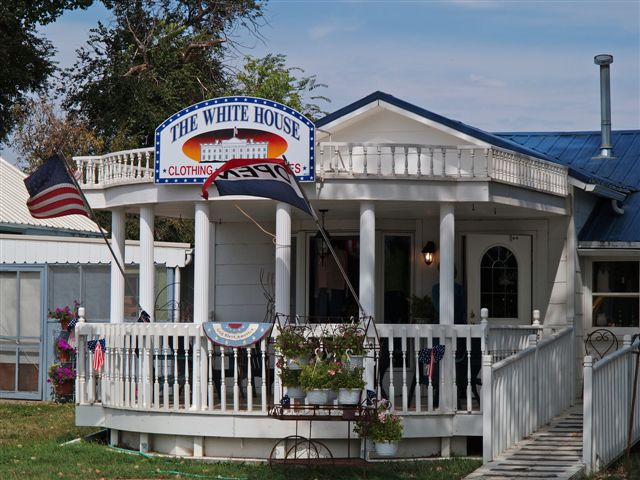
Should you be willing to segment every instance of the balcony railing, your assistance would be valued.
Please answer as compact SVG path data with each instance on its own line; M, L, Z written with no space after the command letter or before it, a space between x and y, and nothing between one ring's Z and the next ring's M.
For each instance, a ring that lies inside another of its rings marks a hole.
M469 146L455 146L376 143L320 142L317 173L321 179L338 178L366 178L444 180L493 180L559 195L567 195L567 168L555 164L495 147L482 148Z
M319 154L317 158L316 172L319 179L404 179L438 181L460 181L491 180L563 196L567 194L567 169L562 166L495 147L485 148L463 146L419 145L413 144L322 142L318 145ZM112 153L101 156L74 157L80 186L87 189L100 189L123 184L154 182L154 148L143 148Z
M154 148L142 148L111 153L100 156L85 156L73 157L76 167L76 177L82 189L100 189L111 186L135 183L141 183L154 182Z

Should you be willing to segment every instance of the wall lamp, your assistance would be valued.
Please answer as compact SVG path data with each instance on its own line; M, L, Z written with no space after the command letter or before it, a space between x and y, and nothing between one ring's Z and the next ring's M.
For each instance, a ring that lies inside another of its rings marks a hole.
M431 265L433 261L435 256L436 246L434 242L429 240L423 248L421 252L424 257L424 260L427 265Z

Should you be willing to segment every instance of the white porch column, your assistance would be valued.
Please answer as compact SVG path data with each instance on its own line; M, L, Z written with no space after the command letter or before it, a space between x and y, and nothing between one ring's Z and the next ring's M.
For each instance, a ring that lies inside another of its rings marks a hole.
M439 302L440 324L445 324L450 325L454 324L454 244L455 228L454 205L450 203L444 203L440 205L440 267L439 280L440 286L439 295Z
M150 316L152 322L155 321L154 315L155 305L155 283L154 260L154 207L148 205L140 208L140 255L139 278L139 303L142 309L146 311Z
M455 221L454 212L454 205L450 203L442 203L440 207L440 282L439 300L440 324L454 325L454 279L455 275L454 256ZM453 383L453 350L454 346L451 337L447 335L444 342L447 361L445 361L440 373L440 408L449 411L455 409L456 395ZM445 451L450 448L449 438L442 438L441 449Z
M125 281L119 268L112 258L111 265L110 298L110 323L121 323L124 319L124 307ZM111 245L116 258L124 268L125 242L125 211L121 208L112 209L112 220Z
M174 269L174 286L173 290L174 302L174 309L172 313L172 322L176 323L180 322L180 308L179 308L181 300L181 269L177 265Z
M360 252L359 275L359 289L358 293L363 310L361 314L375 317L375 211L373 202L362 202L360 205Z
M278 202L276 212L276 252L275 275L275 312L279 314L290 315L291 289L290 281L291 267L290 263L291 257L291 208L289 204Z
M361 315L365 315L372 316L376 321L375 314L375 210L373 202L361 202L360 207L360 249L359 280L358 293L362 308ZM374 390L375 386L375 379L374 377L375 367L373 359L365 358L365 366L364 377L367 389ZM369 339L374 336L371 330L367 334Z
M194 268L194 304L193 323L202 323L208 321L209 303L209 269L210 215L209 203L205 202L197 202L195 208L195 255L194 259L195 263Z

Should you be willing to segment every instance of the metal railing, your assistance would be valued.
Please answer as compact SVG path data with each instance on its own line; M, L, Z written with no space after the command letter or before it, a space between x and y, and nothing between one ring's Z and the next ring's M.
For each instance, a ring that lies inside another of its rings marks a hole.
M623 338L623 347L595 362L592 356L584 356L584 400L583 407L584 417L583 440L583 460L588 474L607 466L624 452L628 440L629 428L632 407L635 413L631 427L631 444L640 440L640 385L635 384L636 390L634 397L633 386L637 353L640 348L640 337L632 345L630 336L626 334ZM631 403L635 397L635 406Z

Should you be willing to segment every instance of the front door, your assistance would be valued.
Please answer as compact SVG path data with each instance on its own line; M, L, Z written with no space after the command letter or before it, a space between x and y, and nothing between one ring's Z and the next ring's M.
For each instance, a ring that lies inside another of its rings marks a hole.
M0 397L10 398L41 399L41 377L42 353L41 349L43 338L41 326L42 320L42 307L41 285L42 270L26 270L0 271L0 295L2 306L0 310Z
M489 312L489 321L494 324L519 325L531 324L531 259L532 237L528 235L469 234L466 238L466 262L468 315L470 323L480 323L480 308L487 308Z

